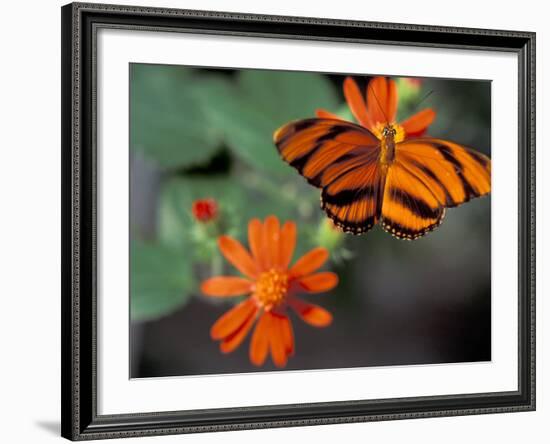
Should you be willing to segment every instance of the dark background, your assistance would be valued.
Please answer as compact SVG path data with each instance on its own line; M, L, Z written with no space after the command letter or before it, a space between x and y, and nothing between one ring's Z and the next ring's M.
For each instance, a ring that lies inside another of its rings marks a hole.
M409 242L395 239L377 227L364 236L343 235L339 248L346 250L346 258L331 263L330 268L340 276L340 285L330 293L305 297L333 312L334 320L330 327L322 329L306 325L296 317L292 317L297 353L288 360L287 370L486 361L491 360L491 242L490 197L485 197L448 211L442 226L420 240ZM268 359L264 368L254 368L248 360L249 337L234 353L223 356L209 336L210 326L231 307L200 295L195 284L182 305L148 319L138 319L131 315L131 353L130 374L131 378L202 374L236 373L276 369ZM437 117L428 134L464 144L490 156L490 82L423 79L421 89L406 103L400 103L400 120L429 105L437 111ZM158 241L159 236L159 198L167 181L179 176L224 177L239 179L241 170L251 168L232 151L230 144L222 140L211 158L190 168L166 168L131 146L131 213L132 237ZM207 70L187 68L196 76L218 76L228 82L238 82L238 72L227 70ZM341 87L344 76L326 76L339 103L344 103ZM311 188L296 174L287 179L297 182L305 199L311 199ZM314 213L315 223L323 223L324 214L317 208ZM195 264L191 272L203 276L204 269ZM272 179L276 185L285 180L274 175ZM369 78L357 78L365 86Z

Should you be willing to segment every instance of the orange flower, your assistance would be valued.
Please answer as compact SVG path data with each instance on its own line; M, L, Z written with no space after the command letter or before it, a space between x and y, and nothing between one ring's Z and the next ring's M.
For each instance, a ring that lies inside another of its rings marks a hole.
M218 207L217 203L214 199L210 198L206 198L204 199L199 199L195 200L192 204L192 212L194 217L198 222L205 223L210 221L217 217L218 211Z
M287 222L281 226L276 216L268 216L263 223L258 219L252 219L248 226L248 235L250 252L238 241L228 236L221 236L218 241L220 250L225 257L245 277L229 276L219 276L208 279L202 283L201 290L205 295L217 297L232 297L249 294L248 298L236 305L217 320L212 327L210 333L212 339L221 341L220 348L223 353L228 353L236 349L242 342L257 320L256 326L252 335L249 353L251 362L257 366L262 366L269 351L275 365L282 368L286 365L288 357L294 353L294 340L292 326L287 313L290 307L304 322L316 327L327 327L332 321L332 315L321 307L304 301L296 297L296 292L318 293L333 289L338 283L337 274L330 272L314 272L328 260L328 251L323 248L314 248L290 266L296 242L296 225L292 222Z
M397 86L394 80L383 77L374 77L369 83L364 97L357 84L351 77L347 77L344 82L343 90L346 100L351 111L358 123L368 129L380 139L382 139L382 132L385 126L390 125L396 130L395 142L399 142L411 137L418 137L425 133L428 127L436 117L436 113L432 109L428 108L422 110L400 123L396 123L396 118L398 106L398 97ZM340 117L325 110L320 109L315 112L318 117L342 120Z

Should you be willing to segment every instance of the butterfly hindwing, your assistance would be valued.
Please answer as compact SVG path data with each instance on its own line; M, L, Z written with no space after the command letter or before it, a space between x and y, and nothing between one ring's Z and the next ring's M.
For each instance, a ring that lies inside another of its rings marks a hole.
M375 155L369 156L359 156L352 161L346 162L341 166L343 173L330 182L323 190L321 195L322 207L333 222L344 231L359 234L370 230L378 221L381 209L382 175ZM356 168L345 168L346 163L356 164Z
M432 190L402 162L396 160L388 169L385 184L380 223L384 230L398 238L413 240L426 234L441 224L445 214L445 208L440 202Z

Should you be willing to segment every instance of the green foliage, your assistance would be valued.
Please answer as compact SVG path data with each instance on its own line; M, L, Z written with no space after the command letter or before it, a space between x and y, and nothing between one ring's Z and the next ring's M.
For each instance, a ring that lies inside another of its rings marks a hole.
M206 110L210 117L213 125L222 129L226 142L235 154L251 166L265 172L274 173L280 176L293 174L293 170L281 161L272 141L274 131L286 123L301 118L313 117L317 108L334 109L339 102L332 86L326 78L318 74L289 72L263 71L247 70L239 72L237 81L226 88L218 88L218 93Z
M347 104L348 103L344 103L339 106L339 107L335 113L337 115L342 119L347 121L356 122L356 120L351 111L351 110Z
M398 105L398 120L404 120L412 114L413 114L421 109L415 109L415 106L422 98L421 94L424 94L422 85L415 83L415 79L401 78L396 79L399 100Z
M189 252L184 249L133 241L131 247L131 294L130 303L132 320L139 321L156 319L173 311L181 306L188 300L193 283L191 264L189 257Z
M329 81L323 75L308 73L261 71L241 71L235 81L226 76L203 74L199 76L193 75L191 70L176 66L133 64L131 68L131 147L164 168L191 167L206 162L224 142L240 159L262 171L283 175L291 175L293 170L280 160L272 141L273 131L294 119L312 117L317 108L334 109L338 107L337 95Z
M131 147L142 152L144 156L155 161L160 166L166 168L188 167L209 160L219 145L221 136L219 130L211 125L204 111L203 103L207 98L204 82L195 79L190 75L190 71L176 66L133 64L131 68L131 112L130 116L131 140ZM216 79L211 88L219 87Z
M196 294L198 282L193 277L198 272L201 278L219 273L223 262L216 242L221 234L231 235L247 244L247 230L250 219L275 215L282 221L293 220L298 223L299 236L294 259L315 245L319 221L323 218L319 208L319 191L310 186L280 159L272 140L274 130L293 119L313 117L317 107L349 114L339 103L336 92L328 78L318 74L260 71L242 71L232 76L172 66L150 65L131 65L131 137L132 147L157 164L164 172L158 203L156 244L147 244L137 241L132 244L132 278L131 314L133 320L151 320L170 313L184 305L192 294ZM193 201L206 198L213 198L218 204L218 217L206 224L196 221L192 213ZM224 147L231 154L226 167L212 172L211 161Z

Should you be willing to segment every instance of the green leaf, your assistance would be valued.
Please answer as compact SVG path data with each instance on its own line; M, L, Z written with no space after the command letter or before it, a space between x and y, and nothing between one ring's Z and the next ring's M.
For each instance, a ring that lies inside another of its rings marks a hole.
M183 306L189 298L193 283L191 264L188 258L189 253L182 249L177 249L159 245L133 241L131 247L131 296L130 304L132 321L152 320L168 314Z
M191 76L192 70L176 66L160 65L132 64L130 73L131 77L131 110L130 114L131 126L131 147L142 152L145 157L153 160L164 168L189 167L208 160L219 146L221 134L219 130L212 126L204 110L202 93L206 90L204 80L196 79ZM216 82L212 88L219 87Z
M347 103L342 103L337 109L335 113L337 115L342 119L348 121L352 122L356 122L356 120L351 111Z
M239 72L236 85L219 90L207 110L214 125L222 129L227 143L233 151L248 164L265 172L275 173L279 175L296 174L280 158L272 141L274 131L283 125L295 119L313 117L317 108L334 109L339 104L332 84L322 75L310 73L254 70L244 70Z

